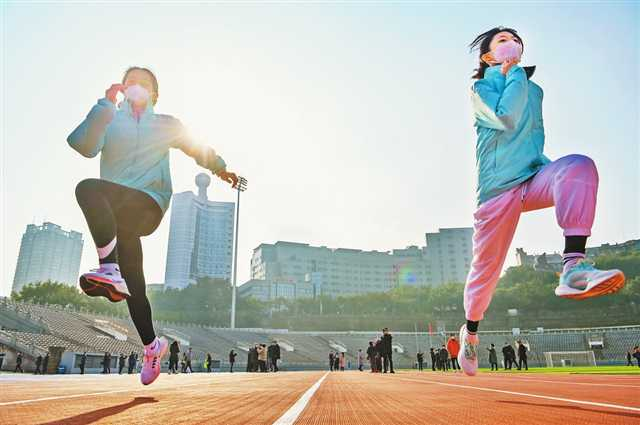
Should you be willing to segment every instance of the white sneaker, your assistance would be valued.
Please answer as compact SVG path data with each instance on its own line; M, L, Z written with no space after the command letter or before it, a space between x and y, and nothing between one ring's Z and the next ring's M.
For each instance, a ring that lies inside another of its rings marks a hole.
M600 296L616 292L624 286L625 282L625 275L619 270L598 270L589 261L581 260L565 272L561 273L559 284L555 290L555 294L560 297L575 299L583 299Z
M126 282L122 277L118 266L109 267L105 267L101 265L100 268L92 270L88 273L83 274L80 278L80 287L88 296L103 296L113 302L118 302L123 300L131 295L128 290Z
M460 329L459 338L461 345L458 355L458 362L462 370L466 374L470 376L475 376L478 368L477 350L479 343L479 339L477 335L472 335L467 332L466 325L465 323Z

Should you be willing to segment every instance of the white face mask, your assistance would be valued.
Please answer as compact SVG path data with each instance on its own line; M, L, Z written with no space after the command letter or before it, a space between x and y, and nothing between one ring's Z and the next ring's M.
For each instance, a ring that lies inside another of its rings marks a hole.
M148 90L141 86L136 84L126 88L124 93L126 99L132 102L137 103L143 103L149 100L150 94Z

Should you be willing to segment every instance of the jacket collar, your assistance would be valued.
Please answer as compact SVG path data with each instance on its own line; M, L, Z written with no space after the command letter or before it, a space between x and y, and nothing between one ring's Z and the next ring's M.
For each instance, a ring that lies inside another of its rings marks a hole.
M148 101L145 111L141 114L140 118L140 122L146 121L154 115L154 110L152 101ZM134 118L133 110L129 101L125 99L125 100L121 102L118 106L120 111L124 112L128 116Z
M501 70L501 64L496 65L488 67L485 71L485 77L499 74ZM526 67L522 67L526 74L528 80L532 77L535 72L536 68L536 66L524 66Z

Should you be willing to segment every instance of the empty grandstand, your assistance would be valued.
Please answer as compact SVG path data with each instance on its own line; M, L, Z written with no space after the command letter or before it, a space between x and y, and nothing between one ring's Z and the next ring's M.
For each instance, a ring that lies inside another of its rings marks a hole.
M96 372L100 370L99 362L105 352L111 353L114 363L119 354L142 353L142 345L130 320L78 312L63 307L29 304L0 299L0 349L8 354L2 368L9 371L14 365L16 352L22 352L25 357L24 367L28 370L33 367L33 359L55 348L63 352L58 363L68 373L79 373L77 357L84 352L88 353L87 372ZM351 368L355 368L358 348L366 351L368 343L380 335L378 331L314 332L290 331L283 329L228 329L181 323L155 322L156 328L160 334L179 343L183 350L190 346L195 355L194 369L201 370L205 355L209 352L223 371L228 369L227 353L232 349L239 353L236 364L240 370L246 362L246 355L250 347L256 344L279 341L282 349L282 368L286 370L317 369L326 368L329 351L344 352ZM515 337L512 331L481 331L481 347L494 343L498 348L521 339L529 348L529 366L546 366L545 353L556 352L593 352L598 365L623 364L627 350L640 343L640 326L578 329L521 330ZM399 368L413 368L416 352L442 345L453 332L426 333L394 332L394 361ZM488 355L480 355L480 366L488 366Z

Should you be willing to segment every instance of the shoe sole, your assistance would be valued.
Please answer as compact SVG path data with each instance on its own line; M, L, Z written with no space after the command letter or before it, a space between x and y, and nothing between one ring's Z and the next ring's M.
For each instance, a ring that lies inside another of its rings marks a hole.
M128 296L117 291L114 288L112 284L92 279L88 279L83 276L81 276L79 280L79 285L85 294L92 297L104 297L114 303L125 300Z
M574 294L557 295L563 298L581 300L610 294L618 291L625 286L625 277L623 273L617 273L617 274L586 291Z

